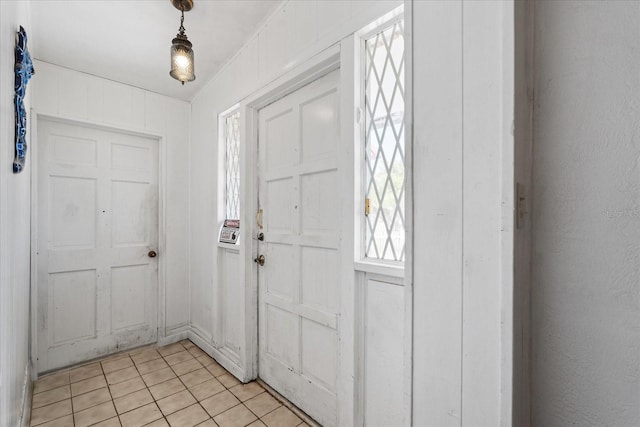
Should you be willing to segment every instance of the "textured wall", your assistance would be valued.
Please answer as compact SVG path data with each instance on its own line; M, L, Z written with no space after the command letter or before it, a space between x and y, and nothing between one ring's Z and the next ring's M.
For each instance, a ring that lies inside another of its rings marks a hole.
M640 222L640 26L640 1L543 1L537 2L535 12L536 34L535 48L536 84L534 125L533 298L533 425L538 426L636 426L640 424Z
M14 118L13 99L14 77L13 71L15 35L19 25L24 26L28 33L32 33L29 16L29 1L0 1L0 100L0 427L13 427L19 425L27 375L29 340L30 216L30 157L28 152L25 169L22 173L16 175L12 174L12 163L14 156ZM30 104L29 100L33 89L33 79L27 89L27 101L25 105L28 112ZM32 142L28 133L27 142Z

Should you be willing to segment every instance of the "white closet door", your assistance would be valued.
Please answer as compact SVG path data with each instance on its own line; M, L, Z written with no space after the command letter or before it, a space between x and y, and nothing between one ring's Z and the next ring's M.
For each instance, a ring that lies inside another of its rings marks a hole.
M150 251L158 251L158 140L49 120L41 120L38 129L38 220L37 243L38 281L38 373L51 370L127 348L154 342L157 338L157 314L158 260Z

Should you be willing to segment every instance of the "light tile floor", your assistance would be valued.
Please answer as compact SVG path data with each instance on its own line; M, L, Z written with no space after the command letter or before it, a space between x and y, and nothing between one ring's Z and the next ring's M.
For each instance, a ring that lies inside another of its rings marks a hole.
M310 419L308 424L295 413L270 394L257 382L242 384L221 366L190 341L186 340L163 347L149 346L77 367L56 372L38 379L34 384L31 418L31 426L46 427L83 427L87 426L158 427L164 426L179 427L245 427L286 427L307 426L313 423Z

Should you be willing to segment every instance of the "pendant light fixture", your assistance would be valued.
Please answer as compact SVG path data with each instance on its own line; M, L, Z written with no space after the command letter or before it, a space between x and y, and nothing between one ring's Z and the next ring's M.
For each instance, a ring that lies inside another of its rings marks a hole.
M178 35L172 40L171 53L171 68L170 75L184 85L185 82L195 80L194 67L194 53L192 48L192 44L188 39L183 25L184 21L184 12L191 10L193 7L193 0L170 0L174 7L181 11L181 20Z

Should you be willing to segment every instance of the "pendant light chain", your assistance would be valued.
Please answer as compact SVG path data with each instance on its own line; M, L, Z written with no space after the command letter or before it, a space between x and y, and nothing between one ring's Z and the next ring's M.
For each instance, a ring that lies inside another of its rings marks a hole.
M181 19L180 23L179 32L180 35L184 35L185 29L183 23L184 25L184 7L181 7Z

